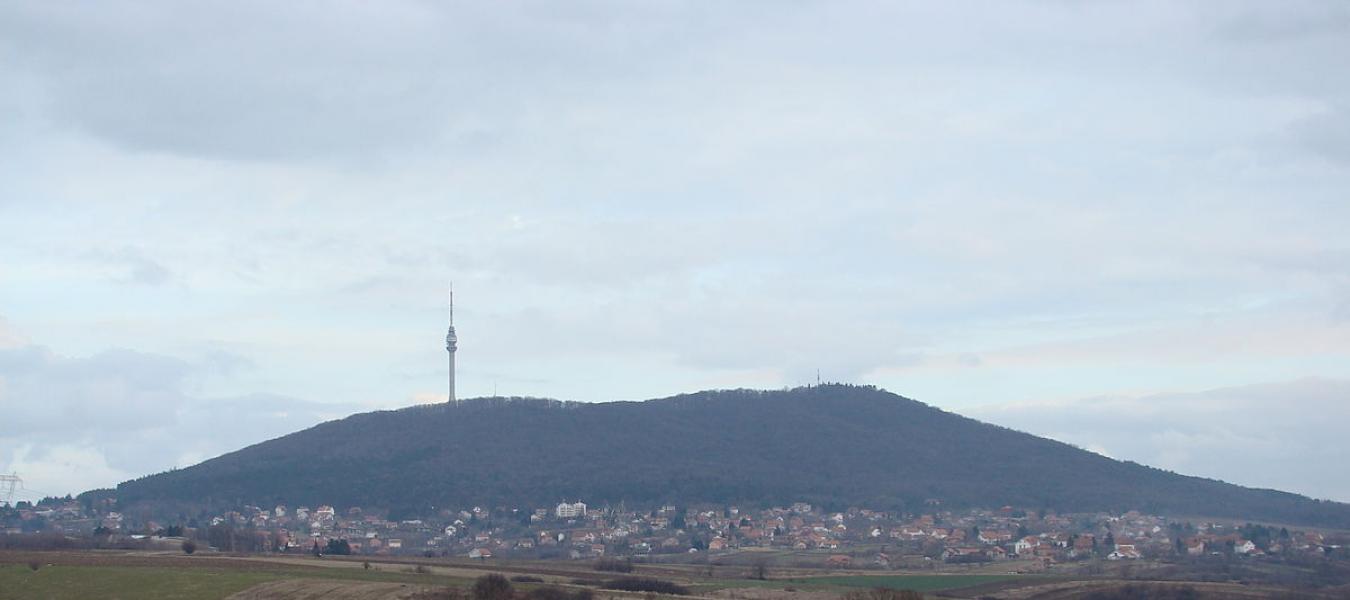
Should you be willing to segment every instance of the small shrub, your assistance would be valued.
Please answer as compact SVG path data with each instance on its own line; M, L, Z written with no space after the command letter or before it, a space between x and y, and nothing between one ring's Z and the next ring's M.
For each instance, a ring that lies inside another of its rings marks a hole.
M472 588L472 596L474 600L513 600L514 592L510 581L502 575L493 573L478 578Z
M430 573L430 569L426 566L421 564L417 564L414 569L414 572L418 574L426 574Z
M762 558L755 561L750 577L759 580L766 580L767 578L769 564L767 559Z
M30 569L35 572L38 571L42 567L42 563L38 560L34 559L30 559L27 564Z
M326 549L322 553L333 555L350 555L351 553L350 543L345 539L333 539L328 542Z
M181 545L181 548L184 553L190 555L194 553L197 547L194 541L189 539L184 541Z
M363 569L367 570L371 570L371 565L369 561L363 561Z
M594 570L605 572L631 573L634 569L632 561L618 558L600 558L594 565Z
M602 587L607 589L636 592L649 592L655 594L682 595L689 595L689 590L685 587L669 581L648 578L634 577L627 577L606 581Z

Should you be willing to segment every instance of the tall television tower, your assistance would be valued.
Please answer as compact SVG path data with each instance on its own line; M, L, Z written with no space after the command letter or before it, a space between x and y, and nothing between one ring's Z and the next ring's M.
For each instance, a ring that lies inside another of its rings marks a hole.
M449 292L449 325L448 332L446 336L446 349L449 355L448 396L448 400L451 404L456 402L455 387L455 355L457 348L457 338L455 329L453 323L453 287L452 283Z

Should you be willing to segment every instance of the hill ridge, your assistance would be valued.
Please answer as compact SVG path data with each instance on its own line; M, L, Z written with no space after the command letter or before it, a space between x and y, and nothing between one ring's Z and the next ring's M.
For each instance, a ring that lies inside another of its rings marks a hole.
M583 497L593 502L786 504L801 500L825 506L916 507L933 498L955 507L1011 505L1082 512L1135 509L1159 515L1172 512L1350 528L1350 506L1273 490L1247 488L1109 458L1063 443L961 416L873 386L828 384L779 390L707 390L642 401L588 403L526 397L491 397L357 414L228 453L194 466L119 484L117 494L122 503L191 510L243 504L301 503L380 507L415 515L435 507L483 505L546 506L561 499Z

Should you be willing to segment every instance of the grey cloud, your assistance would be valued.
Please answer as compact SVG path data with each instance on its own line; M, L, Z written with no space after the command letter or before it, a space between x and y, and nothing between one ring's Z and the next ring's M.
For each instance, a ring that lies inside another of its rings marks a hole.
M200 360L202 366L219 375L228 377L244 371L256 369L258 365L255 361L246 356L221 347L208 347L202 354Z
M256 443L288 434L328 420L341 418L364 409L358 405L314 402L275 394L257 393L239 396L219 397L195 397L164 422L141 433L135 443L111 442L103 445L110 464L134 473L149 473L173 467L186 467L206 459ZM150 454L153 448L172 449L169 453L157 457Z
M190 391L205 371L219 368L168 357L126 350L113 350L82 358L63 357L39 346L28 345L0 350L0 402L5 408L5 418L0 421L0 471L30 468L38 470L21 473L30 489L59 494L84 491L68 487L118 484L107 478L131 477L188 465L232 450L355 412L361 408L350 404L325 404L270 394L205 398ZM208 359L211 364L222 362L218 353Z
M118 267L120 272L115 278L118 282L147 285L160 285L168 282L171 278L171 273L164 265L144 255L142 251L131 248L124 248L123 250L105 255L103 260Z
M1236 9L1237 14L1221 19L1216 31L1221 38L1234 41L1268 43L1280 43L1324 36L1342 36L1350 32L1350 9L1338 2L1305 2L1288 2L1277 5L1265 3L1231 3L1228 8L1232 10Z
M1301 146L1331 161L1345 165L1350 165L1350 112L1343 106L1337 106L1332 109L1304 118L1290 125L1290 132Z
M1350 380L1308 379L1290 382L1262 384L1190 393L1085 398L1073 401L986 406L961 412L976 418L1066 442L1115 457L1188 474L1216 478L1243 485L1286 490L1339 501L1350 501L1350 481L1332 474L1326 466L1350 463L1350 447L1343 443L1345 423L1350 422Z
M169 271L159 264L145 259L139 259L133 264L129 278L130 282L152 285L162 284L168 281L170 277Z
M130 432L149 427L178 409L186 399L181 390L189 368L183 361L125 350L109 350L87 358L64 358L36 345L0 351L0 376L6 381L3 393L7 408L6 418L0 425L0 437L37 434L58 435L73 431L96 431L102 428Z
M48 75L46 82L57 115L104 139L133 148L188 155L259 160L352 157L379 162L394 153L435 147L466 158L491 148L503 136L512 134L528 111L551 96L587 95L604 82L645 76L631 67L632 59L692 43L699 35L672 24L706 28L699 9L662 9L606 4L603 9L567 11L486 10L472 5L447 6L407 2L350 5L316 14L300 6L243 2L229 4L144 4L130 11L108 6L76 11L42 3L10 5L1 31L14 48L10 65Z
M1342 290L1338 293L1339 299L1333 307L1331 315L1333 320L1337 322L1350 322L1350 290Z
M43 249L93 263L105 279L121 284L155 286L169 283L173 278L173 274L168 267L146 250L143 244L128 244L118 248L101 247L72 252L68 247Z
M491 332L490 338L477 340L478 352L505 360L558 355L658 357L692 369L780 370L789 381L812 381L816 368L833 380L854 380L877 366L910 363L913 347L924 341L903 321L887 318L885 302L870 301L866 295L839 297L799 280L778 281L771 277L735 274L724 280L710 280L688 288L673 282L653 285L650 290L593 293L594 301L563 314L533 306L517 310L491 311L473 319L479 331ZM775 297L775 302L762 302L764 297Z
M301 15L288 11L263 16L242 3L228 8L207 5L143 6L137 11L72 14L57 7L33 5L10 11L8 36L27 51L15 58L16 66L52 74L47 80L57 117L76 124L99 137L134 148L192 155L258 159L383 148L393 144L414 143L436 129L419 125L431 99L406 72L373 68L364 72L370 77L335 77L322 66L326 60L358 66L360 51L335 39L331 24L358 16L341 13L302 24L311 36L293 36L286 33L302 26ZM414 120L398 116L412 104L423 108ZM82 60L89 55L101 57L102 65ZM105 68L108 62L120 65L115 71ZM79 39L78 45L59 41Z
M728 251L737 244L732 228L722 225L708 225L674 219L609 220L598 222L573 219L558 219L527 226L520 230L504 233L489 258L497 271L527 281L549 284L614 285L631 286L644 283L651 278L665 278L709 266L736 252Z

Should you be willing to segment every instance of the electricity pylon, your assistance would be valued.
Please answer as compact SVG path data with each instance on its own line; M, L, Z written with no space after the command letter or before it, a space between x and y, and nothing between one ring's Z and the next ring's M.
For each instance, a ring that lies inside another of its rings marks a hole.
M22 479L15 474L6 475L0 474L0 504L7 505L12 505L12 501L16 490L22 486Z

